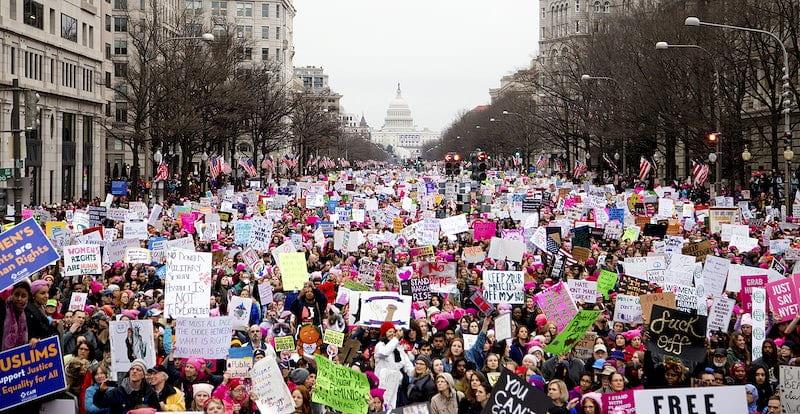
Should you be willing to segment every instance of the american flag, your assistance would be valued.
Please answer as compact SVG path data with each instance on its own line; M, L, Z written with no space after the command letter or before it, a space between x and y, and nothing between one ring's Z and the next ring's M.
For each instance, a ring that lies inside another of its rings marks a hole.
M564 164L562 160L560 159L556 159L555 164L555 169L558 171L564 171Z
M573 171L573 175L574 177L578 177L584 174L588 169L587 164L576 159L575 165Z
M639 179L641 180L645 180L649 175L652 168L652 163L642 156L640 159L640 166Z
M166 163L162 161L157 168L156 173L154 180L155 182L159 181L163 181L168 179L169 173L168 167Z
M708 178L709 172L709 168L707 164L693 160L692 163L693 166L692 171L692 178L695 185L699 186L703 186Z
M536 164L537 168L542 169L546 167L547 163L547 156L544 154L540 154L536 162Z
M293 158L286 154L283 159L282 162L286 167L290 169L295 168L298 164L298 158L297 156Z
M258 175L257 171L252 161L253 160L249 158L243 157L238 159L238 165L243 168L243 169L250 177L254 177Z
M603 153L603 159L610 169L614 171L615 173L618 172L618 167L616 163L607 153Z
M216 156L212 156L210 160L209 165L209 171L212 178L215 179L218 177L222 170L222 167L220 162L220 158Z
M551 246L550 245L551 241L555 245L555 241L549 238L547 239L548 247L548 251L544 253L551 258L555 257L557 255L563 256L565 262L567 266L571 266L578 263L571 253L562 247L563 248L558 248L557 253L553 253L550 250Z
M274 162L271 155L266 157L265 157L261 165L263 169L270 171L274 170L275 166Z
M224 157L220 157L220 162L222 173L226 174L230 174L232 170L231 167L231 165L229 163L225 162Z

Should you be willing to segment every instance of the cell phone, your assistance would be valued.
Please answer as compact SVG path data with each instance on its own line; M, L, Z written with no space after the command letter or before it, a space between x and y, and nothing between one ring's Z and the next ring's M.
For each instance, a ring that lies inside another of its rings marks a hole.
M105 382L108 387L115 387L117 386L117 382L112 380L108 380Z

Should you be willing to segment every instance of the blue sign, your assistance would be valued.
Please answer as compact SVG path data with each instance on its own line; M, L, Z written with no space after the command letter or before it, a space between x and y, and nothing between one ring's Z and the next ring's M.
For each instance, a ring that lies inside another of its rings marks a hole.
M59 255L40 227L32 217L0 234L0 291L26 278L59 259Z
M609 208L608 211L609 220L611 221L616 220L620 222L620 223L624 223L624 209L618 208Z
M253 357L254 349L250 345L245 347L231 347L229 350L229 358L234 359L251 358Z
M329 237L333 235L334 231L334 226L333 222L327 221L321 221L317 223L318 227L322 229L323 233L326 237Z
M327 203L327 209L328 213L334 213L337 206L338 206L339 202L338 200L328 200Z
M35 347L26 344L0 353L0 361L6 361L0 364L0 386L2 390L0 394L0 412L24 403L39 399L51 394L63 391L67 388L66 380L61 353L61 348L58 335L39 341Z
M532 166L529 166L528 172L531 173L535 173L536 171L536 166L530 165Z
M119 181L112 181L111 186L111 194L117 196L126 196L128 191L128 185L127 181L117 180Z

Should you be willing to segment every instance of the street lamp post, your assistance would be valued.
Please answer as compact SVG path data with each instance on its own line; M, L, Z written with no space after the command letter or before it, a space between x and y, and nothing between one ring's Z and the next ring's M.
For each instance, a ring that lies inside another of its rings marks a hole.
M525 155L525 164L524 168L526 173L530 170L530 154L531 150L529 141L530 141L529 131L525 119L521 114L514 112L503 110L501 115L512 115L517 117L521 120L523 128L523 133L525 137L525 149L524 147Z
M581 81L585 82L592 81L607 81L612 82L618 87L620 86L617 80L611 77L596 76L592 76L584 73L581 77ZM627 174L627 168L626 145L626 140L623 136L622 149L622 168L623 174Z
M792 145L791 126L790 122L791 104L789 97L791 90L789 71L789 56L784 42L776 35L768 31L759 29L721 24L701 21L698 17L690 16L685 19L684 26L697 27L703 26L709 27L750 32L769 36L775 40L780 47L783 55L783 74L782 78L783 82L782 86L783 90L782 96L783 100L783 105L782 113L784 114L786 150L784 152L784 156L788 162L795 155L791 149ZM784 186L786 201L787 215L791 212L792 200L789 194L791 188L788 176L788 163L787 161L786 173L787 177L784 181Z
M719 96L721 91L720 84L720 77L718 68L711 52L702 46L686 44L671 44L662 41L655 44L655 50L680 49L690 49L699 50L705 53L712 65L714 72L714 87L712 105L712 111L715 121L715 133L721 133L721 108ZM716 179L715 188L715 192L719 190L719 182L721 178L721 158L720 162L716 163L715 170ZM720 139L717 139L715 149L717 156L721 155Z
M160 149L158 149L153 155L153 159L155 163L156 166L160 165L163 160L164 159ZM163 187L164 185L164 180L160 180L156 185L155 191L155 195L159 194L158 193L158 188L159 186ZM162 198L161 202L162 200L163 202L163 196ZM156 198L157 200L157 197L153 197Z

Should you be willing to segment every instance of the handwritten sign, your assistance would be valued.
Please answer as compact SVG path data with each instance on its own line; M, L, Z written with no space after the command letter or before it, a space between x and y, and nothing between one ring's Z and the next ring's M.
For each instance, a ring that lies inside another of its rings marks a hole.
M580 310L575 315L564 328L560 330L559 334L545 347L545 351L557 355L562 355L569 352L584 336L587 331L596 320L601 311L599 310Z
M211 359L224 359L228 357L232 330L231 319L227 317L182 318L176 320L175 332L174 357L181 358L199 357Z
M300 290L308 280L308 271L304 253L300 252L283 252L279 254L279 267L281 271L281 276L283 284L283 288L286 290Z
M173 318L186 317L207 317L209 313L209 298L211 294L211 279L212 253L196 252L175 249L166 251L167 261L165 279L165 313Z
M651 353L655 363L662 363L666 357L678 358L683 361L685 365L691 369L697 364L702 362L705 358L705 347L707 320L705 316L696 315L681 311L665 308L658 305L654 305L651 313L648 328L650 339L645 341L647 348Z
M102 274L102 265L101 254L99 245L74 245L63 247L64 257L64 263L65 269L64 274L67 276L76 276L88 274Z
M483 275L484 297L487 302L494 304L506 303L509 304L523 304L525 300L524 287L524 276L522 271L494 271L486 270Z
M595 303L600 295L597 289L597 282L577 279L568 279L567 282L571 295L576 302Z
M794 282L796 278L787 278L768 283L764 286L769 304L774 316L779 322L790 321L798 314L799 309L797 301L797 290Z
M252 384L252 392L255 396L254 400L260 412L264 413L285 414L290 414L294 412L295 408L294 401L286 383L282 379L281 371L275 358L268 357L260 360L254 364L251 372Z
M563 330L566 325L571 321L578 311L574 301L570 294L568 287L564 282L561 282L546 289L534 296L535 301L539 307L544 313L548 321L556 324L558 330Z
M501 412L514 413L546 413L554 404L550 398L542 391L512 373L505 368L500 374L487 403L483 408L481 414L492 414Z
M367 414L368 404L370 388L366 375L342 365L336 365L326 358L317 355L314 357L317 367L317 380L312 398L312 402L324 405L346 414ZM282 378L279 374L276 378Z

